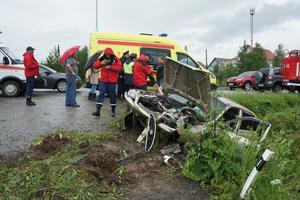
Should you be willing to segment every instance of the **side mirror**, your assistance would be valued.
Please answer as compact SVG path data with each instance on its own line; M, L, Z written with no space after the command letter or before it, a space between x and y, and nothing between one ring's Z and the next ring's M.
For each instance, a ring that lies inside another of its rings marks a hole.
M50 71L46 71L45 73L47 76L51 74L51 72Z
M3 57L3 64L5 65L9 65L10 63L8 57L4 56L6 57Z

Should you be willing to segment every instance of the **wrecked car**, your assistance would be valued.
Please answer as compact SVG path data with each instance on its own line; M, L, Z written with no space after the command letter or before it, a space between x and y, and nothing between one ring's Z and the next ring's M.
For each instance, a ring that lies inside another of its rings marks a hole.
M164 83L158 92L132 89L125 93L125 98L129 105L130 111L127 116L131 115L133 119L139 121L144 128L137 140L139 142L145 141L145 150L150 151L155 141L157 130L173 135L177 140L180 135L181 128L191 127L190 131L198 133L206 129L207 123L215 123L221 120L228 125L231 131L227 134L232 138L237 138L238 142L245 145L249 144L250 134L256 133L261 141L265 140L271 125L256 118L255 114L246 108L232 101L223 97L217 97L211 96L209 89L209 75L205 72L193 67L176 61L167 57L164 70Z

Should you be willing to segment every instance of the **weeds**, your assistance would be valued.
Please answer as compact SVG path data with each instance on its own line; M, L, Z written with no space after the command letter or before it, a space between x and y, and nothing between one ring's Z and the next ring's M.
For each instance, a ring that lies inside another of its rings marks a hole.
M211 127L205 130L201 135L201 142L194 144L188 144L189 154L183 172L187 176L200 182L211 194L211 199L239 199L239 194L246 179L258 160L264 149L269 148L276 152L259 175L247 197L249 199L300 199L300 171L299 167L300 161L299 157L300 147L300 100L299 95L291 94L266 94L256 95L252 94L238 93L239 94L229 95L228 97L253 111L260 118L271 123L272 127L267 142L261 145L260 149L257 149L255 143L243 149L242 149L226 135L227 131L223 124L218 124L215 130ZM280 180L278 184L270 184L275 180Z

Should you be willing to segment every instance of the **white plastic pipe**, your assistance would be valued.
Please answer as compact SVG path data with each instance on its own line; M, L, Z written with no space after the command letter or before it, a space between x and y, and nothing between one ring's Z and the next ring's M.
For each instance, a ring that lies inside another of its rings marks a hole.
M266 149L263 154L260 160L259 161L253 169L247 179L240 194L240 196L242 199L246 197L245 196L247 192L251 186L259 172L260 171L261 171L266 162L271 158L274 153L268 149Z

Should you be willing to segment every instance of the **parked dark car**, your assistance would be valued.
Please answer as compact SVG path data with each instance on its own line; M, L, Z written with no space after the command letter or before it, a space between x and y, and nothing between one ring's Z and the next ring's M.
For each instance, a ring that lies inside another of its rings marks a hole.
M281 91L282 87L282 81L283 79L281 75L281 68L279 67L275 67L273 68L263 68L258 71L262 73L262 75L263 75L260 81L258 82L257 87L260 90L271 90L274 92L276 92Z
M60 92L65 92L66 90L66 74L64 73L60 73L54 70L43 65L41 65L40 68L40 72L41 76L35 79L35 88L44 89L56 89ZM77 88L78 90L81 86L82 85L80 77L77 77Z
M257 81L261 79L262 75L261 72L255 71L246 71L248 72L243 72L243 73L235 77L230 77L227 81L227 86L232 90L236 88L242 88L246 91L248 91L252 88L256 89Z

